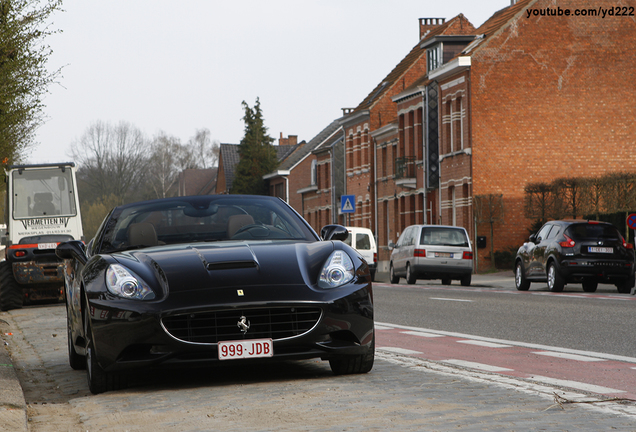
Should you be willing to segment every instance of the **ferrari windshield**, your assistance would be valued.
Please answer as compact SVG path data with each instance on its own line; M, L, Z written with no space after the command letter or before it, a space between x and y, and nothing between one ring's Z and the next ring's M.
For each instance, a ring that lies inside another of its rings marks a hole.
M150 201L118 207L112 213L100 230L100 254L123 250L171 244L201 242L247 240L288 240L317 241L316 235L298 215L287 205L277 198L234 195L183 197Z

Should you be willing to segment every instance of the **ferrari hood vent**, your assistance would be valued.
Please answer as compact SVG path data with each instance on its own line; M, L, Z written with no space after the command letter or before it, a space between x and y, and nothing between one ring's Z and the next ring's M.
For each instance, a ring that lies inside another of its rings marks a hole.
M231 261L208 263L206 266L207 270L211 271L218 270L241 269L250 268L258 268L258 264L253 260L246 261Z

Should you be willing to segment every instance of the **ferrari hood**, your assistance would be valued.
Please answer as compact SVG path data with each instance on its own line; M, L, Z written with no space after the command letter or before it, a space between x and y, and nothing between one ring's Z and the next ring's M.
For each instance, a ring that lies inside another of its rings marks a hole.
M333 242L274 242L244 242L198 243L187 245L162 246L127 252L115 255L117 261L130 268L149 282L154 279L157 283L166 283L172 293L214 288L267 285L315 285L322 267L334 248Z

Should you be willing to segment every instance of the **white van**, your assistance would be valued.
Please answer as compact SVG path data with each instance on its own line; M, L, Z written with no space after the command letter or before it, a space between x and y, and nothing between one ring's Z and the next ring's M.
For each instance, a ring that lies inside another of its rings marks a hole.
M349 233L348 237L344 242L358 251L365 260L369 266L372 280L374 280L377 267L377 247L373 233L369 228L353 227L346 227Z

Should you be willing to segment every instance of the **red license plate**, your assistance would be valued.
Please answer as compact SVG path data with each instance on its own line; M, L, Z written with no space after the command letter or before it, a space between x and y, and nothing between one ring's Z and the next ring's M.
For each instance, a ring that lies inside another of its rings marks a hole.
M218 343L218 350L219 360L243 359L248 358L256 358L273 357L273 344L272 339L254 339L252 340L230 341L222 341Z

